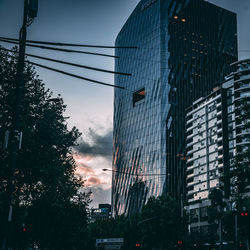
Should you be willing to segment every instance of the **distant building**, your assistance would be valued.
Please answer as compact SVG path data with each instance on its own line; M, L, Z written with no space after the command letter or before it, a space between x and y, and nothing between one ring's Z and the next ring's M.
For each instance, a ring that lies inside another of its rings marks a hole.
M112 209L114 215L124 213L128 215L140 210L150 196L157 196L165 192L178 199L185 196L185 111L193 102L202 96L209 94L217 84L223 80L225 75L230 73L230 63L237 61L237 31L236 14L202 0L141 0L122 28L116 39L116 47L137 46L137 49L116 48L116 54L115 69L118 71L131 73L133 76L115 76L115 85L125 87L125 90L115 89L114 100L114 139L113 162L112 199Z
M248 98L250 101L250 59L246 59L230 65L236 68L236 71L230 74L222 84L222 86L217 88L209 95L194 102L192 106L188 109L186 117L186 175L187 181L186 185L188 206L187 207L190 217L190 231L194 233L198 232L205 233L209 226L207 219L207 208L211 205L208 196L212 189L224 186L224 198L230 199L230 183L221 183L219 179L224 172L229 171L230 165L230 161L236 154L241 152L249 147L250 143L249 139L245 138L245 135L250 133L243 128L243 121L238 108L239 102L243 98Z
M111 218L111 205L109 204L99 204L99 207L97 208L92 208L91 211L90 220L91 222L95 222L96 220L100 220L107 219Z

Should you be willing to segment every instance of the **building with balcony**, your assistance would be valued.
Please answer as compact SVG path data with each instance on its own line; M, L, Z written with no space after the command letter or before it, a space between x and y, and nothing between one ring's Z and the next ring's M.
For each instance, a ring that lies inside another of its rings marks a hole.
M231 190L230 182L221 183L220 178L224 172L230 171L230 163L236 154L248 149L250 144L249 136L250 132L243 127L245 121L239 108L242 100L246 101L250 100L250 60L246 59L230 65L236 69L222 82L220 87L215 88L213 92L204 98L200 98L196 101L188 108L186 116L186 180L187 200L188 204L187 209L190 216L190 232L197 233L205 233L209 226L207 210L210 205L209 194L212 190L221 187L224 191L224 198L229 199Z

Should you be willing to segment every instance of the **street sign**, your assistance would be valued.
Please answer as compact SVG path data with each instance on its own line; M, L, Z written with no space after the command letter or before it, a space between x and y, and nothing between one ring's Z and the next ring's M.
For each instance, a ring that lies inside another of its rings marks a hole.
M96 239L96 244L102 244L107 243L105 244L110 243L116 243L116 244L118 243L123 244L124 240L124 238L107 238L105 239Z
M104 239L96 239L96 246L98 250L98 247L104 247L105 250L117 250L121 249L121 246L122 248L124 242L124 238L108 238Z

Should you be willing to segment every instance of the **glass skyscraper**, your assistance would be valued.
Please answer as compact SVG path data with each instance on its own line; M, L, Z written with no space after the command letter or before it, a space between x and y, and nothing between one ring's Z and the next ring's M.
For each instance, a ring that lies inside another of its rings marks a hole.
M116 47L129 46L137 46L137 49L116 48L116 70L131 73L133 76L115 76L115 84L126 89L115 89L114 106L114 137L113 160L112 200L113 215L124 213L129 215L139 210L150 196L158 196L165 191L177 199L185 195L185 115L186 109L199 97L208 95L211 91L230 71L230 63L237 61L237 34L236 15L233 13L202 0L141 0L117 36Z

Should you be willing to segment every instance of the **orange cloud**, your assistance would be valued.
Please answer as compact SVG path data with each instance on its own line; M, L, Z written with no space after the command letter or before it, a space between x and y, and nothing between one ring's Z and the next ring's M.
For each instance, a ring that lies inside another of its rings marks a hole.
M76 169L75 173L77 176L81 176L85 181L84 182L84 188L90 189L92 191L93 189L93 197L97 197L95 191L100 189L104 192L110 192L111 186L111 174L102 171L102 167L106 167L105 163L106 165L105 159L102 159L98 156L94 156L84 155L80 153L76 152L74 154L74 159L76 163Z
M89 177L84 184L86 187L95 186L93 185L107 184L107 182L103 181L99 178L95 177L91 176L93 177Z
M77 175L85 176L88 175L94 175L95 173L95 171L90 167L83 163L79 163L81 164L77 164L77 167L75 173Z
M93 160L93 157L88 155L84 155L76 153L73 155L73 156L76 163L79 164L89 162Z

